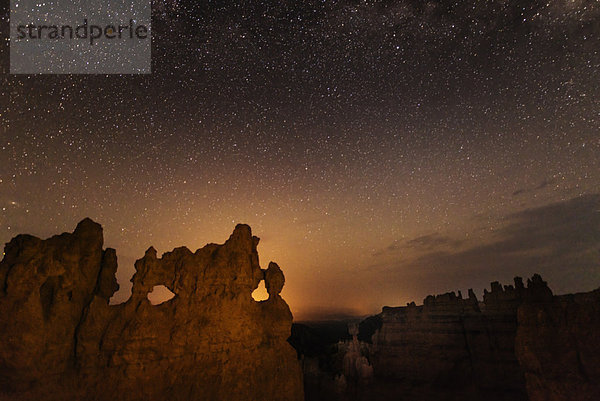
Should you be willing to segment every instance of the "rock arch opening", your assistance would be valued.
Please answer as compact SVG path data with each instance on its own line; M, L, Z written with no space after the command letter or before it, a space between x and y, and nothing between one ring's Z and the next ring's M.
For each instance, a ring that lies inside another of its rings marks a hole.
M258 287L252 292L252 298L256 301L263 301L268 299L269 295L266 289L265 282L264 280L260 280Z
M151 304L156 306L164 303L174 298L175 294L171 291L164 285L158 285L153 287L152 291L147 294L147 297Z

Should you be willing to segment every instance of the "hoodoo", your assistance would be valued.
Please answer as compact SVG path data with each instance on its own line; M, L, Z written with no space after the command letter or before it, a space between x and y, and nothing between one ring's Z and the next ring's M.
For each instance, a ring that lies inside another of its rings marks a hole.
M259 238L252 236L249 225L239 225L223 245L209 244L193 253L183 246L158 257L152 247L136 262L131 299L121 305L109 305L109 299L118 288L115 277L117 260L115 249L103 249L102 227L88 218L80 222L73 233L66 233L44 240L28 235L19 235L6 245L4 258L0 264L0 399L5 400L187 400L275 400L298 401L303 399L302 375L295 351L286 341L290 333L292 316L288 306L279 294L284 284L283 272L273 262L266 271L260 268L257 250ZM163 285L176 295L160 305L152 305L146 296L157 285ZM262 302L253 301L251 293L264 278L270 297Z

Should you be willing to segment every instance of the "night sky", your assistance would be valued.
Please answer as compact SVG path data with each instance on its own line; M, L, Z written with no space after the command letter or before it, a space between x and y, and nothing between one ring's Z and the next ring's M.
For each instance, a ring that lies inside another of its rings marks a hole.
M433 293L474 288L478 294L492 281L512 282L512 276L541 273L555 293L585 291L600 287L600 2L593 0L516 1L415 1L218 1L166 0L154 2L152 75L9 75L8 5L2 5L0 85L0 243L22 232L44 237L71 230L86 215L103 225L106 245L117 249L121 287L115 300L126 300L133 263L152 244L162 253L182 244L194 250L209 242L224 242L237 223L248 223L260 239L259 252L263 268L271 259L282 265L287 281L283 294L298 319L327 315L377 313L383 305L401 305Z

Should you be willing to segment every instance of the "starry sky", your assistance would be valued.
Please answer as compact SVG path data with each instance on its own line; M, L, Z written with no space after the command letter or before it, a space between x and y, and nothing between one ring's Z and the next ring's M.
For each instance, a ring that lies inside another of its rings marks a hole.
M513 0L243 1L156 0L153 5L152 75L9 75L8 8L2 5L0 63L0 243L22 232L44 237L71 230L86 215L104 225L105 245L118 249L120 290L114 301L126 300L134 262L151 244L163 253L183 244L194 250L209 242L224 242L238 222L248 223L260 239L259 252L263 268L273 259L283 268L287 282L283 294L298 319L377 313L383 305L401 305L433 293L474 288L478 294L492 281L511 282L513 276L541 273L556 293L585 291L600 287L600 3L590 0L517 1Z

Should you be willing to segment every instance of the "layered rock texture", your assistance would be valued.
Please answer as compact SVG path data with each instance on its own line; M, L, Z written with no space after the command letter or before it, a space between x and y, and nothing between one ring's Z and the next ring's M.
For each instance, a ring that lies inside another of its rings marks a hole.
M560 296L536 298L529 300L520 307L518 313L519 325L516 340L516 353L525 373L527 391L531 401L555 401L564 400L585 401L600 400L600 289L592 292Z
M265 271L260 268L256 249L259 239L252 236L249 226L239 224L224 245L210 244L194 252L182 247L158 257L154 248L147 249L145 256L136 262L131 298L125 304L109 305L109 299L118 287L115 278L117 261L115 249L103 249L102 227L86 218L74 231L43 240L27 235L19 235L6 245L4 258L0 264L0 400L296 400L303 400L302 377L295 351L286 341L290 334L292 316L286 303L279 295L284 284L284 275L274 262ZM146 296L156 285L164 285L176 295L160 305L152 305ZM261 302L254 301L250 295L263 278L270 298Z
M492 283L491 292L485 292L483 302L479 302L471 290L467 299L453 293L427 297L421 307L412 303L405 307L384 307L381 314L382 326L373 337L372 358L376 374L381 377L407 381L416 386L466 391L475 398L481 395L498 393L515 400L526 398L524 377L515 355L514 346L517 329L517 311L526 291L520 279L515 279L515 285L503 287L498 283Z
M371 338L368 358L380 383L403 385L405 395L410 392L412 399L436 399L559 400L600 400L600 290L589 293L555 297L539 275L534 275L525 286L520 278L515 278L514 285L502 286L496 282L492 283L490 292L485 291L483 302L479 302L471 290L467 299L453 293L427 297L421 307L412 303L405 307L385 307L375 321L378 326ZM372 321L364 328L373 332ZM429 397L421 389L433 390Z

